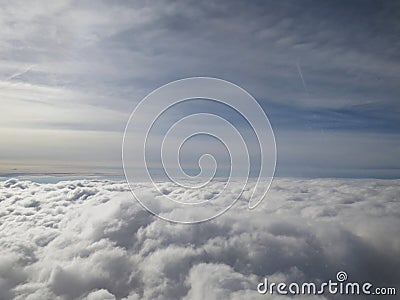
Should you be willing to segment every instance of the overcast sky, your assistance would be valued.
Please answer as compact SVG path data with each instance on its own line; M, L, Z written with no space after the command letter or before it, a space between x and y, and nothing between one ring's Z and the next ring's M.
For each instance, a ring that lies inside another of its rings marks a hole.
M194 76L210 76L224 79L239 85L255 96L269 117L276 136L278 151L277 174L282 176L381 177L400 177L400 171L400 5L398 1L263 1L134 1L127 2L73 1L12 1L1 4L0 13L0 140L0 173L59 172L108 172L121 173L121 141L126 122L136 103L153 90L173 80Z

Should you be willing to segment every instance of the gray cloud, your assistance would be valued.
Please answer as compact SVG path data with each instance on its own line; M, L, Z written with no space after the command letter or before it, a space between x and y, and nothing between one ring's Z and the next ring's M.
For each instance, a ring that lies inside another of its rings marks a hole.
M24 8L13 2L5 7L2 40L7 47L3 51L9 68L14 63L19 67L22 62L15 50L19 42L19 49L34 65L26 79L31 82L50 84L49 76L55 76L57 85L62 85L74 89L89 89L98 94L105 92L109 95L122 94L126 100L138 100L144 93L169 80L194 75L214 75L243 84L251 90L260 98L300 105L310 105L320 107L347 107L356 104L376 102L386 105L396 106L397 82L399 78L397 37L400 25L396 22L397 4L388 2L384 6L370 0L362 5L312 2L263 3L219 2L172 2L158 1L150 3L111 4L87 3L79 6L71 0L49 5L23 4ZM301 68L311 95L305 93L297 68L297 63ZM10 75L22 70L18 67Z

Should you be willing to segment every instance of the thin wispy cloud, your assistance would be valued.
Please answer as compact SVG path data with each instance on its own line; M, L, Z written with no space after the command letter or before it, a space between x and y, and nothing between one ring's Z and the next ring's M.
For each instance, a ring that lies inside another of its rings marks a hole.
M385 146L398 138L400 127L398 116L400 109L398 98L400 77L398 4L394 1L377 2L371 1L338 3L311 1L278 3L274 1L255 2L227 1L218 2L198 1L175 2L171 1L108 3L64 1L32 3L14 1L3 5L0 19L2 30L0 34L0 77L2 104L0 123L2 128L27 128L38 127L44 130L114 132L115 139L121 138L124 126L134 105L154 89L170 81L191 76L211 76L229 80L243 87L254 95L268 114L278 138L294 131L294 137L302 136L304 145L309 144L308 134L303 134L305 127L316 134L326 131L326 142L332 147L349 148L345 139L333 143L328 140L331 135L353 135L355 139L368 132L384 140L380 150L383 157L390 156L392 167L388 170L384 159L376 152L374 163L378 160L387 173L379 176L393 176L393 169L399 170L398 156ZM295 153L290 159L281 161L278 170L310 167L317 170L310 175L318 176L326 172L311 160L295 166L287 162L297 159ZM108 149L102 160L106 161L120 152L120 146L106 143L102 146ZM362 170L351 163L348 169L357 169L353 176L376 176L373 172ZM284 139L280 149L296 147L290 139ZM42 150L32 145L26 156ZM15 152L19 145L6 141ZM357 155L367 158L366 150ZM339 175L332 168L330 176ZM358 147L348 150L354 153Z

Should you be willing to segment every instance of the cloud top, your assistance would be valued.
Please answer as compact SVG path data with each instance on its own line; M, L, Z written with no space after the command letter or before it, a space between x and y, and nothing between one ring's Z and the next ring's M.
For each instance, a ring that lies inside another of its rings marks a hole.
M398 200L399 180L276 179L270 191L268 199L255 210L247 210L246 194L228 213L212 221L191 226L168 223L151 215L140 207L132 197L125 183L105 180L79 180L45 184L11 179L0 183L0 258L0 298L5 299L138 299L242 299L257 298L256 284L266 275L272 280L313 281L332 279L339 270L345 270L353 281L370 281L377 285L398 286L400 275L399 245L400 211ZM137 183L137 188L147 188ZM171 209L170 214L180 213Z

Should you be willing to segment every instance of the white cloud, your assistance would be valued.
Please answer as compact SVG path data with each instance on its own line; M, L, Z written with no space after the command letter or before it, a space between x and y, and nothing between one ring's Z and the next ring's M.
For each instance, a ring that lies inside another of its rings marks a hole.
M115 300L116 298L110 293L106 290L105 289L101 289L90 293L86 298L86 300Z
M87 180L65 181L53 184L41 184L12 179L0 183L0 292L1 299L151 299L227 299L257 298L256 285L265 276L278 280L297 281L333 279L338 270L345 270L352 280L370 281L378 285L397 286L400 278L399 268L400 234L399 180L276 179L265 201L254 211L247 211L247 200L240 201L224 215L212 221L192 226L172 224L161 220L144 211L133 198L124 183L104 180ZM218 190L220 185L208 186L209 191ZM197 197L193 192L190 197Z

